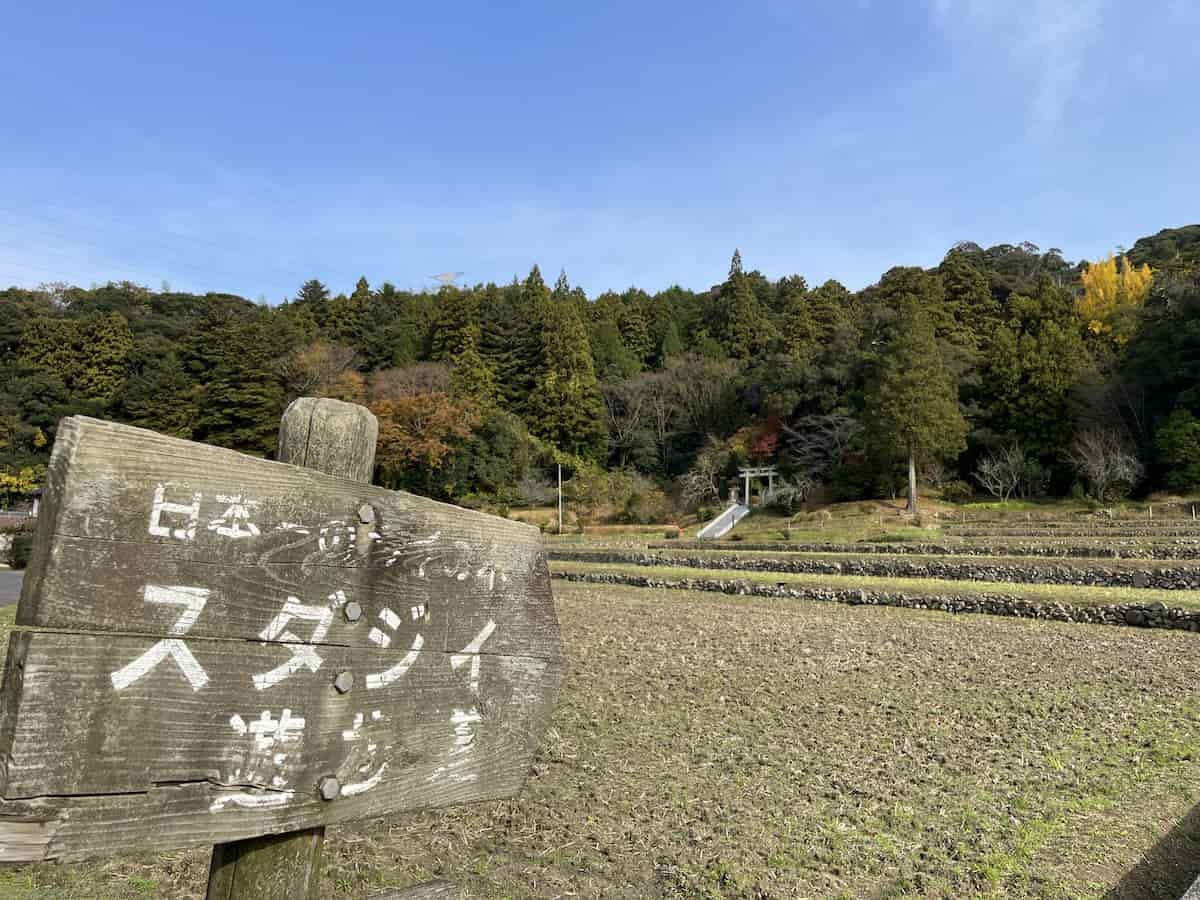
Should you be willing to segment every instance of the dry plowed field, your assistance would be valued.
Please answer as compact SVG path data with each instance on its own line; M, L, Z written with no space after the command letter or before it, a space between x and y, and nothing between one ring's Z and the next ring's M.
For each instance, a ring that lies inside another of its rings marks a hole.
M522 799L329 830L324 897L354 897L439 876L458 881L475 897L720 898L1046 897L1177 898L1200 864L1200 704L1195 688L1200 639L1195 634L796 601L555 582L571 671ZM201 897L208 854L193 851L99 865L25 868L0 873L0 897Z

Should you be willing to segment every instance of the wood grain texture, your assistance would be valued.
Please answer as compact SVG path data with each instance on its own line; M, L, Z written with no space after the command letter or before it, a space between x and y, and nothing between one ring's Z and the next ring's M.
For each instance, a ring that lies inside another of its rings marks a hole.
M214 850L206 900L316 900L319 895L323 844L323 829L317 828L294 833L220 844Z
M527 526L338 478L108 423L76 418L63 421L52 459L37 542L7 657L0 715L0 860L81 859L134 847L149 850L216 844L406 810L514 796L552 709L564 662L540 537ZM308 612L272 629L289 598ZM320 786L330 776L346 789L334 800L321 799ZM203 591L203 603L181 632L181 615ZM343 694L333 686L338 673L352 673L355 684ZM150 522L158 486L170 508ZM281 680L264 683L261 676L300 660ZM346 621L349 603L362 604L359 622Z
M279 435L277 456L281 461L366 484L370 483L373 472L378 426L375 416L368 409L355 404L324 398L302 397L292 402L283 415Z
M319 893L325 828L319 826L279 835L260 836L217 845L211 857L207 900L257 900L262 897L315 899ZM278 460L370 484L378 430L376 418L364 408L336 401L305 398L292 403L281 418Z
M177 608L147 604L142 592L146 584L202 587L209 592L204 609L187 635L255 640L290 595L307 605L326 603L339 591L364 607L365 617L355 624L336 617L323 641L371 647L370 634L384 608L393 610L404 621L394 640L412 640L411 608L425 607L425 645L449 650L469 641L490 619L503 625L488 643L493 652L552 656L562 651L540 536L532 527L409 495L97 420L74 418L62 422L50 464L38 534L17 614L18 625L164 634L180 614ZM162 503L197 506L197 516L166 510L152 514L161 485ZM363 524L359 512L364 505L371 508L375 521ZM222 528L244 532L233 538L218 533ZM250 517L225 516L233 506Z

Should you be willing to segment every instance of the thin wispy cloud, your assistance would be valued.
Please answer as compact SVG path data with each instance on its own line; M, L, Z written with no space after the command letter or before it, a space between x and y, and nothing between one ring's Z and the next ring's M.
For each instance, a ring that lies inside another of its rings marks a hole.
M930 9L935 26L953 40L965 44L971 55L982 65L1001 66L1005 75L1025 82L1029 97L1029 115L1036 126L1050 128L1058 124L1068 106L1085 92L1090 69L1100 58L1099 48L1111 9L1105 0L931 0Z

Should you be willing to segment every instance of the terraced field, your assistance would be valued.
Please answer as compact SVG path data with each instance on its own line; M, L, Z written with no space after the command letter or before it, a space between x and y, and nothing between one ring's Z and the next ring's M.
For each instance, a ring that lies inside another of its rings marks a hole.
M324 898L357 897L435 877L455 879L480 898L875 898L897 897L1178 898L1199 866L1200 814L1188 815L1200 801L1200 700L1193 688L1196 635L756 598L557 582L555 589L571 665L565 688L522 799L329 829ZM22 900L201 896L207 853L189 852L131 858L105 865L22 868L0 872L0 896Z
M748 571L912 579L1020 583L1074 586L1152 588L1163 591L1194 591L1200 588L1200 566L1191 561L1164 562L1141 560L1082 560L1063 563L1017 560L1001 557L972 557L873 555L855 556L843 553L801 553L773 554L768 551L730 552L698 550L659 550L640 552L624 550L554 550L552 557L555 561L684 567L736 572Z
M1081 523L1032 520L1022 523L1006 519L962 525L945 523L935 534L936 542L864 540L853 543L798 541L752 542L648 541L643 549L634 546L552 545L552 565L560 577L571 580L794 597L857 604L886 605L1200 631L1200 523L1182 517L1150 523L1163 533L1143 535L1134 527L1145 524L1094 519ZM1079 536L1061 538L1063 530Z
M640 541L629 539L621 542L553 543L555 547L603 548L620 546L628 548L642 547L655 550L693 550L764 551L776 553L834 553L846 555L880 554L889 555L1017 556L1050 558L1200 560L1200 539L1162 538L1097 538L1053 539L1023 536L960 538L942 536L935 539L899 542L877 541L849 543L836 543L820 541L719 542L677 541Z
M329 829L324 898L356 897L433 878L454 879L476 898L794 898L989 897L1126 900L1179 897L1200 871L1200 695L1194 690L1200 638L1200 561L1189 559L1188 538L1135 539L1133 558L1036 559L1016 554L979 554L979 546L1048 546L1040 535L992 536L936 538L953 552L921 553L922 544L761 544L762 549L655 541L653 534L588 541L550 540L557 601L571 667L522 799ZM11 868L0 872L0 896L21 900L202 896L206 851L134 857L104 865ZM1177 560L1152 559L1156 547L1180 554Z

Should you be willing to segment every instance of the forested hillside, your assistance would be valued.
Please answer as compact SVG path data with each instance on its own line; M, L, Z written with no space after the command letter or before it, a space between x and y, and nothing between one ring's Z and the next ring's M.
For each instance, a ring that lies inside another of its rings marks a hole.
M834 280L812 286L799 274L772 282L734 254L726 281L702 293L676 287L651 295L636 288L589 298L563 275L549 287L536 267L523 280L418 294L360 280L350 293L333 295L318 279L304 284L293 299L268 307L231 295L157 292L127 282L84 289L63 285L0 291L0 506L38 486L59 417L92 414L264 456L272 454L280 412L297 395L329 396L368 404L380 418L379 482L447 499L498 506L546 500L553 463L565 462L576 498L629 519L653 519L681 506L713 505L739 462L775 462L786 475L775 501L788 507L815 496L849 499L903 491L910 457L924 482L954 500L980 492L1004 497L1087 492L1104 500L1124 492L1194 489L1200 478L1200 224L1141 239L1123 256L1078 265L1032 245L956 245L935 269L894 268L863 291L851 292Z

